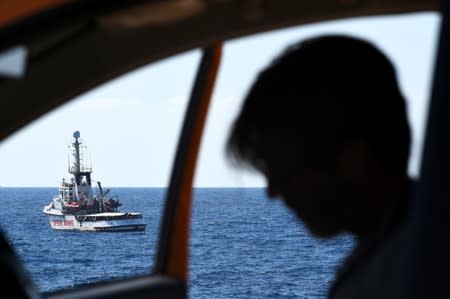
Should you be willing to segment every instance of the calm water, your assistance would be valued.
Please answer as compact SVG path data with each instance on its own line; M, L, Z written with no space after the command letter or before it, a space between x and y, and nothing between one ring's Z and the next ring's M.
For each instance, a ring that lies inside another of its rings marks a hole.
M190 298L321 298L325 297L336 267L353 245L352 239L346 235L326 242L311 238L294 216L278 201L267 201L264 189L199 188L195 190L191 243L190 288ZM146 232L130 233L89 233L53 231L42 211L44 205L48 204L57 188L0 188L0 198L2 206L0 210L0 224L5 231L39 289L44 292L91 282L126 277L150 272L154 258L165 189L157 188L112 188L111 193L118 196L124 204L122 210L143 212L147 227Z

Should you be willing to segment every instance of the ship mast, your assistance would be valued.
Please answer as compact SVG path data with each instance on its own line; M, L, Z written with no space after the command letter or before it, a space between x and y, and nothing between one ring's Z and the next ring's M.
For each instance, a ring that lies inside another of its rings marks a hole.
M73 149L74 163L71 168L70 166L69 172L74 175L75 181L78 187L82 182L83 177L87 178L86 179L86 183L90 186L91 186L91 175L92 169L84 166L83 164L82 166L82 156L81 149L80 149L82 142L79 140L80 136L80 132L76 130L73 134L74 139L75 139L73 143L72 142Z

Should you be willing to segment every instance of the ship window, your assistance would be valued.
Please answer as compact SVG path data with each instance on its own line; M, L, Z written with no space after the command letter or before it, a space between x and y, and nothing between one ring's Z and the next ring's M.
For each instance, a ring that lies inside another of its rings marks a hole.
M194 50L144 67L80 96L27 126L0 145L0 196L4 213L0 212L0 224L41 292L50 292L85 284L108 280L150 274L154 263L162 210L177 140L192 82L199 63L200 51ZM143 214L124 214L105 216L88 216L95 209L92 195L105 194L112 210L107 212L138 212ZM56 216L50 222L43 210L55 198L63 198L64 192L67 197L53 205L75 215L64 219ZM76 135L80 143L80 182L77 186L70 171L76 171L72 148ZM89 193L85 186L90 180L83 173L90 173L92 193L79 208L81 192ZM99 225L98 231L108 230L110 226L119 231L114 233L69 231L77 224L77 230L89 231ZM64 176L66 189L58 193ZM141 223L147 225L142 232Z

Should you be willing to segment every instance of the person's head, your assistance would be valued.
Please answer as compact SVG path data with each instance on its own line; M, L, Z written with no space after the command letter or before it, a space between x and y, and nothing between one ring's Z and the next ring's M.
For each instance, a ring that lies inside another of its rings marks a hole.
M410 144L410 135L404 99L399 89L393 64L376 48L364 40L338 35L328 35L302 41L291 46L260 73L247 95L241 111L234 123L227 143L227 153L236 162L241 162L258 170L266 177L270 196L280 195L305 223L314 234L321 236L329 236L347 230L352 231L361 217L379 217L376 215L353 215L374 208L374 213L378 213L376 207L385 203L370 202L365 196L375 184L381 184L391 181L400 181L406 178Z

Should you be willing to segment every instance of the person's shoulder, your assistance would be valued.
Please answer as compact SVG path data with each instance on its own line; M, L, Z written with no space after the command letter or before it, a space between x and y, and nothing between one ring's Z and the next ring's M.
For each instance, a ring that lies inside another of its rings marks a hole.
M380 227L379 233L371 242L359 243L341 266L336 273L336 279L330 291L330 298L334 299L347 298L396 298L397 291L402 282L405 273L408 250L408 244L411 206L417 187L417 181L410 179L405 194L399 198L397 204L390 212L386 214L384 221Z
M337 272L335 283L331 289L328 297L332 299L351 298L397 298L398 292L400 291L399 286L404 285L402 280L405 277L406 261L408 249L407 234L409 222L405 222L396 227L394 231L383 241L371 255L366 255L358 256L358 250L363 250L356 248L353 254L348 257L346 261Z

